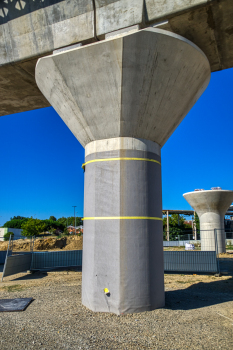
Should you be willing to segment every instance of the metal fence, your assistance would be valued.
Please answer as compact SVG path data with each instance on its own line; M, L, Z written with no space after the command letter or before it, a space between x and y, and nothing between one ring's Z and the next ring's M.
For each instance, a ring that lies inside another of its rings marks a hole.
M28 252L29 253L26 252L21 254L15 255L8 255L5 262L2 276L2 280L3 282L3 278L11 275L23 272L30 270L32 258L32 253Z
M196 272L200 273L220 273L219 261L218 260L215 251L164 251L164 272L188 272L192 273Z
M233 232L225 232L226 248L233 249Z
M4 264L6 259L7 251L0 251L0 264ZM11 251L9 251L8 254L11 255Z
M216 251L217 254L222 252L226 249L233 249L233 232L227 232L223 229L215 229L211 230L204 230L198 231L197 235L197 239L195 240L193 235L185 233L178 231L178 234L174 234L173 230L173 235L169 241L165 240L163 242L163 247L182 247L185 249L186 244L193 244L195 250L210 251Z
M193 240L194 237L186 233L183 235L180 234L174 237L175 241L164 241L164 272L193 272L220 273L219 264L219 243L227 247L233 248L233 233L227 232L226 235L224 231L215 229L216 230L203 230L196 235L199 240ZM30 251L21 253L14 251L14 243L10 238L7 252L1 252L0 261L5 262L3 274L3 277L16 273L23 272L30 269L32 270L49 269L64 267L82 266L82 250L33 252L34 239L31 239L30 244ZM179 246L179 250L173 251L170 250Z
M0 264L4 264L5 262L6 257L7 253L7 251L0 251ZM0 241L3 241L4 239L4 237L2 236L0 236Z
M176 241L163 241L163 247L181 247L185 248L185 245L188 244L192 244L196 245L197 248L200 247L201 242L199 239L198 241L194 240L178 240Z
M164 241L163 243L165 251L164 252L164 272L182 272L215 273L220 273L219 258L219 244L222 252L224 242L221 235L215 230L202 230L195 235L198 240L194 240L195 236L185 233L183 236L180 231L178 235L172 237L177 239L174 241ZM179 247L179 251L172 251L168 248L174 248Z
M47 269L65 267L69 267L82 266L82 250L72 250L70 251L59 251L37 252L33 252L32 259L31 270Z
M2 282L4 277L29 270L31 265L33 246L34 242L34 238L31 238L30 241L29 248L29 252L25 252L19 253L15 251L14 250L14 236L10 235L8 243L8 247L6 251L1 255L5 255L4 270L3 268L2 278Z
M64 267L82 266L82 250L62 251L33 252L34 238L30 239L30 246L29 244L30 252L18 252L14 251L14 243L11 236L10 237L7 251L3 251L0 255L4 264L4 267L2 277L3 282L3 278L8 276L29 270L51 269L55 268Z

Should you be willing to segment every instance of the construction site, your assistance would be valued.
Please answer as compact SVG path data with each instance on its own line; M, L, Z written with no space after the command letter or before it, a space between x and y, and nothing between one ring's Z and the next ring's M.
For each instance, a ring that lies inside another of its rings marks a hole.
M225 124L223 116L231 114L230 97L224 104L226 92L232 88L232 83L215 79L215 90L210 90L213 73L233 69L233 0L52 0L6 0L0 3L0 114L3 127L0 148L3 170L0 175L1 191L0 218L6 222L0 229L0 306L1 318L0 349L224 349L233 349L233 214L232 163L222 159L230 147L232 120ZM191 113L195 114L193 120L173 144L173 135L181 129ZM178 168L176 160L186 151L186 155ZM198 131L207 126L203 134L193 132L196 123ZM168 166L162 172L162 163L166 158ZM36 119L37 109L45 124ZM42 150L48 158L47 164L41 156ZM218 110L213 102L220 96ZM68 216L68 202L74 216ZM166 187L161 185L166 176ZM175 177L175 185L169 187ZM168 143L171 150L166 154Z
M166 349L188 349L228 349L232 348L233 306L232 294L233 286L233 250L221 255L221 265L226 275L219 276L212 274L164 274L166 304L164 308L142 313L128 314L122 317L113 314L92 312L82 305L81 298L81 286L82 272L77 268L73 268L44 271L39 271L32 273L20 273L13 276L5 277L0 286L0 298L30 298L34 299L25 311L20 313L3 313L1 319L1 337L0 341L1 349L50 349L54 348L61 349Z

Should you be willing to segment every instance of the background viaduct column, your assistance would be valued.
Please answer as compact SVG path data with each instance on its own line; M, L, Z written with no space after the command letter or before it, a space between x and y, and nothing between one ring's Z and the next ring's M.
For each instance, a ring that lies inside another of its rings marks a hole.
M189 41L175 34L154 28L148 28L140 31L72 49L43 58L38 61L36 69L36 81L41 91L84 147L86 152L85 167L84 221L83 271L83 303L92 310L122 313L142 311L164 306L162 224L160 149L207 87L210 76L209 62L203 52ZM103 292L106 287L109 291L108 296Z
M201 250L208 251L216 251L216 244L215 239L217 239L218 253L222 253L226 251L225 240L225 233L224 220L225 214L230 205L233 201L233 191L227 190L203 190L199 191L190 192L183 194L184 197L196 212L198 215L200 222L201 246ZM217 236L216 238L214 232L215 228Z

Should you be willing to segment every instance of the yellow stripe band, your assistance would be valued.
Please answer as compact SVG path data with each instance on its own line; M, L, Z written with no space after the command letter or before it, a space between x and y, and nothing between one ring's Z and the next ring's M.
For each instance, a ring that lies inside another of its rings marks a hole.
M87 164L97 162L109 161L124 160L132 160L147 161L156 163L160 165L162 164L158 161L153 159L143 158L135 158L125 157L121 157L119 158L112 158L100 159L96 159L88 161L82 165L82 168L84 168Z
M162 221L163 219L158 217L154 217L140 216L116 216L114 217L86 217L81 219L84 220L123 220L125 219L127 220L134 219L132 220L136 219L153 220L160 220Z

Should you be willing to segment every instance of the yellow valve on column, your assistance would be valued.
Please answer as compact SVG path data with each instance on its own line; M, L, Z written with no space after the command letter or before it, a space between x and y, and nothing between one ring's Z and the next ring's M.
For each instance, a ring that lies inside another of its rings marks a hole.
M109 294L110 293L108 289L109 288L104 288L104 290L105 294Z

